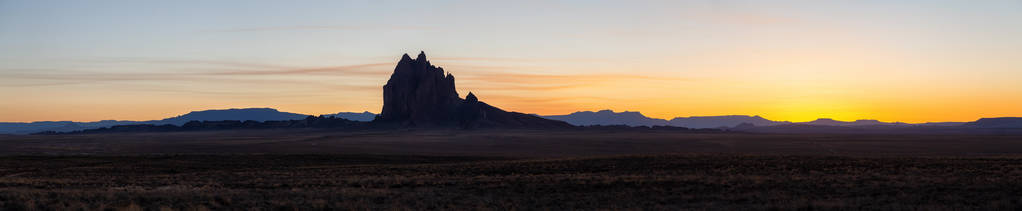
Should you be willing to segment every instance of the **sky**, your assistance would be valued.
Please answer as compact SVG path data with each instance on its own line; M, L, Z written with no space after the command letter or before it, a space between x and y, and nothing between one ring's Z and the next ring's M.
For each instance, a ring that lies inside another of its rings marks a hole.
M382 87L402 54L425 51L431 62L455 75L459 94L475 93L481 100L505 110L550 115L592 110L638 111L655 118L725 115L758 115L772 120L805 121L821 118L842 120L871 119L906 122L972 121L982 117L1022 116L1022 1L970 1L948 0L918 1L364 1L298 1L0 0L0 122L129 120L161 119L197 110L254 107L270 107L289 112L309 114L368 111L378 113L382 106Z

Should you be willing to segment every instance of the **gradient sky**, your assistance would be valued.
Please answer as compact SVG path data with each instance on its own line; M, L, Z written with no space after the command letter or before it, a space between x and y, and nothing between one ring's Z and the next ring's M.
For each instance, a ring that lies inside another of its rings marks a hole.
M195 110L249 107L272 107L284 111L313 114L359 111L379 112L382 105L382 86L402 54L425 51L432 62L456 75L458 91L463 96L471 91L488 103L508 110L548 115L600 109L639 111L652 117L727 115L759 115L774 120L807 121L822 117L841 120L872 119L907 122L970 121L983 117L1022 116L1022 1L498 1L100 1L0 0L0 109L0 121L73 120L77 121L162 119Z

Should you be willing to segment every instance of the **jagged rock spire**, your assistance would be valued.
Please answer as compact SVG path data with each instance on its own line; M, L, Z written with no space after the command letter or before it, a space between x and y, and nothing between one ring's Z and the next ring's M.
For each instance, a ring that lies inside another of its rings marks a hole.
M423 51L414 60L407 54L403 55L383 89L384 105L379 117L373 121L385 123L394 123L410 127L444 127L457 126L462 128L497 127L567 128L572 126L564 122L544 119L539 117L518 113L505 111L482 102L473 93L469 93L464 100L460 98L455 88L455 77L441 68L431 65Z
M466 102L477 102L478 100L478 98L471 92L469 92L465 99Z
M427 60L424 51L420 51L420 53L417 57L416 60L424 61Z
M446 121L455 108L462 102L454 86L454 78L443 70L430 64L426 57L424 52L420 52L416 59L411 59L406 53L395 67L394 72L383 88L384 94L384 105L380 115L382 120L404 121L404 124L415 125L429 124Z

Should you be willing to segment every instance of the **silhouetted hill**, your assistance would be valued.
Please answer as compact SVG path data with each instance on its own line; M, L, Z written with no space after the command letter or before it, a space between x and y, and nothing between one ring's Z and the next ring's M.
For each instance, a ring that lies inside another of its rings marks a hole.
M597 112L585 111L576 112L566 115L559 115L541 116L544 118L564 121L570 124L578 126L607 125L649 126L663 126L668 125L668 121L663 119L650 118L645 116L639 112L632 112L628 111L617 113L610 110L602 110Z
M792 134L830 134L863 133L868 132L870 130L863 128L839 126L823 125L801 124L784 124L768 126L759 126L744 124L731 128L732 131L750 132L757 133L769 133Z
M367 111L365 111L360 113L354 112L341 112L334 114L327 114L323 116L326 116L331 117L342 118L355 121L359 121L368 122L374 120L377 115L377 114L372 113Z
M862 126L885 125L893 126L900 125L908 125L910 124L896 122L894 123L885 122L881 122L877 120L858 120L850 122L842 121L835 120L827 118L821 118L816 120L808 122L800 123L799 124L813 125L822 126Z
M464 100L460 98L455 88L455 77L441 68L434 66L428 61L424 52L420 52L415 60L406 54L402 56L390 78L383 87L383 108L378 119L373 122L379 124L394 124L404 127L449 127L472 128L541 128L545 129L560 128L571 128L570 124L561 121L544 119L536 116L513 112L508 112L480 101L473 93L469 93Z
M259 121L249 120L245 121L233 120L207 121L190 121L180 125L164 124L160 125L154 124L142 124L120 125L70 132L67 133L83 134L104 133L137 132L171 132L194 131L225 130L266 129L295 128L332 128L345 130L374 129L369 123L349 120L340 118L322 116L320 117L308 116L299 120L277 120ZM58 134L58 132L49 131L37 133L40 134Z
M809 125L828 126L835 126L840 125L846 123L846 122L839 121L828 118L820 118L818 119L813 121L801 123L804 124Z
M961 126L967 123L968 122L928 122L926 123L915 124L913 125L928 126Z
M139 124L158 125L172 125L179 126L191 121L221 121L225 120L246 121L274 121L297 120L305 119L308 115L278 111L278 110L270 108L237 108L233 109L226 109L195 111L182 115L160 120L138 121L123 121L107 120L92 122L51 121L24 123L0 123L0 134L25 134L36 133L45 131L62 132L78 131L120 125L135 125ZM371 121L376 115L368 112L359 113L344 112L328 115L339 118L343 118L358 121Z
M983 118L976 121L964 124L964 126L968 127L991 128L1022 128L1022 117L1002 117L1000 118Z
M678 117L669 121L667 120L647 117L638 112L631 112L627 111L618 113L611 110L602 110L597 112L587 111L576 112L566 115L559 115L541 116L550 119L561 120L577 126L602 125L654 126L669 126L689 128L709 128L732 127L744 123L750 123L760 125L771 125L784 124L789 122L780 122L768 120L758 116L745 116L739 115L715 116Z
M830 119L820 119L809 122L782 124L766 126L759 126L751 124L744 124L728 129L732 131L759 133L798 134L985 134L989 135L1022 134L1022 118L1012 117L1005 118L985 118L975 122L964 123L954 122L945 122L914 124L881 122L874 120L861 120L850 122L838 121Z
M671 121L647 117L638 112L614 112L610 110L602 110L597 112L585 111L576 112L566 115L559 115L541 116L545 118L564 121L577 126L592 126L596 125L609 126L669 126L698 129L709 128L724 128L735 131L771 133L929 133L942 130L946 133L999 133L992 130L975 130L960 127L981 128L1022 128L1022 118L1007 117L1003 118L985 118L978 121L969 123L959 122L939 122L915 124L896 122L883 122L876 120L841 121L827 118L822 118L807 122L800 122L774 121L758 116L730 115L724 116L706 116L680 117L669 120Z
M62 132L96 128L127 124L137 124L141 122L137 121L125 121L103 120L104 121L90 122L56 121L45 121L25 123L17 122L10 122L0 123L0 134L27 134L45 131L55 131Z
M773 125L784 124L788 122L781 122L773 121L757 116L733 115L726 116L704 116L684 117L680 117L672 119L668 122L672 126L694 128L710 128L733 127L743 123L750 123L756 125Z
M303 119L310 115L299 114L295 113L281 112L275 109L269 108L243 108L241 109L207 110L203 111L195 111L179 116L151 122L145 122L148 124L163 124L180 125L192 121L217 121L226 120L249 121L269 121L292 120Z

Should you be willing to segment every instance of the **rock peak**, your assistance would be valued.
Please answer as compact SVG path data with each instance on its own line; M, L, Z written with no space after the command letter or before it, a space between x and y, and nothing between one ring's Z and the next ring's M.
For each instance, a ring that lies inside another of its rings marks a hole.
M478 100L478 99L472 92L468 92L470 93L466 96L465 100L468 102L477 102Z
M482 102L471 91L464 100L459 97L455 87L455 78L452 74L430 64L423 50L416 59L412 59L406 54L402 56L402 61L397 64L390 78L383 87L383 109L373 122L395 124L405 127L447 127L456 126L467 129L486 127L520 127L543 128L567 128L572 126L564 122L545 119L535 116L505 111Z
M420 55L419 53L416 59L416 60L421 62L426 61L427 61L426 55L425 55L424 51L420 51Z
M384 86L384 105L380 115L383 120L400 122L407 125L428 125L449 121L451 114L462 101L456 92L454 78L446 74L443 69L430 65L425 56L424 52L420 52L417 59L411 59L407 54L403 54L402 61L397 64L391 77Z

